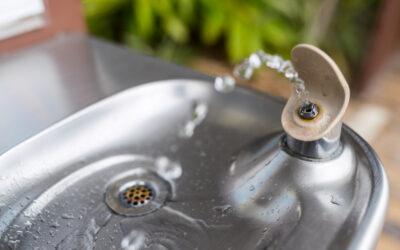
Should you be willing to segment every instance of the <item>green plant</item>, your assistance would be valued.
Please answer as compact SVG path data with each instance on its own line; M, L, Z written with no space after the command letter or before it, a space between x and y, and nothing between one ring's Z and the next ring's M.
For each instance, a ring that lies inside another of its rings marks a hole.
M306 42L315 44L334 54L342 64L348 72L359 63L373 16L378 0L327 0L323 1L315 0L249 0L245 1L237 0L83 0L88 26L91 33L106 38L122 42L137 49L156 54L165 58L175 60L184 60L190 57L195 52L203 49L216 47L221 48L231 63L235 63L252 52L261 49L274 53L279 53L288 59L291 48L297 43ZM324 14L328 11L332 16Z

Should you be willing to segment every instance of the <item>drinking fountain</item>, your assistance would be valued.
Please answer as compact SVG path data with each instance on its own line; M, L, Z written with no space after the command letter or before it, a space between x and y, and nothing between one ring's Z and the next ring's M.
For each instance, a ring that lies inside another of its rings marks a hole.
M86 107L0 155L0 249L363 249L374 249L383 224L388 200L388 184L382 164L372 148L352 130L341 122L349 100L349 88L342 74L332 59L319 49L310 45L301 44L292 49L292 62L308 93L306 98L294 90L287 101L241 86L235 86L230 78L228 88L221 87L221 78L214 85L213 78L181 69L169 68L171 72L184 72L194 78L158 80L136 85ZM170 63L157 61L147 74L162 72ZM118 81L118 75L109 75L105 79Z
M241 216L265 222L269 235L263 239L265 246L275 249L367 249L373 248L382 226L387 201L386 178L383 174L379 181L381 190L379 201L367 202L375 207L374 215L370 214L370 218L361 219L360 215L369 209L358 205L365 202L365 194L371 198L372 193L362 194L366 188L363 183L371 172L363 174L366 164L357 147L361 146L359 137L354 145L354 132L342 125L342 118L349 102L350 92L346 80L332 59L322 51L313 46L302 44L292 49L292 60L300 78L304 80L305 88L308 92L306 98L294 89L282 112L281 121L284 132L278 132L254 143L240 153L230 168L231 178L226 186L226 192L230 193L231 202ZM357 228L354 223L364 221L364 229ZM340 234L353 235L352 239ZM369 152L372 158L376 157L375 153Z

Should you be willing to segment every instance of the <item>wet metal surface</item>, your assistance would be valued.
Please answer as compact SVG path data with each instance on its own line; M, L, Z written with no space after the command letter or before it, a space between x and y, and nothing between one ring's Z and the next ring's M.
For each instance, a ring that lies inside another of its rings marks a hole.
M0 143L0 155L11 148L59 121L87 106L106 97L128 88L152 81L178 78L211 79L210 77L176 65L166 63L162 60L131 51L98 39L76 34L67 36L61 35L49 41L22 51L0 57L0 112L1 116L0 129L1 138ZM148 69L153 69L151 74Z
M369 150L349 130L343 130L344 144L342 155L348 161L343 164L335 161L317 162L294 158L283 150L279 141L282 135L279 120L282 102L240 87L228 94L217 93L211 83L189 80L172 80L148 84L130 89L86 109L3 155L0 162L2 174L1 200L5 205L1 212L1 246L65 247L87 246L99 249L120 248L122 243L138 244L135 237L143 237L142 246L166 246L177 249L205 248L220 249L261 249L267 247L289 249L295 246L299 249L338 247L342 249L352 243L357 236L361 237L357 245L374 236L374 232L366 234L362 230L378 230L384 212L386 185L381 166L372 160ZM104 200L105 191L121 176L128 178L122 183L129 183L127 171L148 171L170 184L170 196L159 209L143 216L127 217L111 212ZM208 105L207 115L189 138L181 138L178 133L190 118L194 101ZM71 243L68 237L75 235L88 235L83 239ZM372 197L377 208L368 217L364 217L370 210ZM154 233L164 235L169 242L159 242ZM157 160L161 155L171 160ZM369 219L379 224L371 226ZM179 162L176 166L169 162Z
M229 92L217 92L212 81L202 81L191 79L177 79L144 84L128 89L87 108L55 125L0 156L0 249L224 249L367 249L373 246L382 224L387 202L387 182L382 166L371 148L349 128L342 130L342 147L338 155L327 160L312 160L294 155L285 147L280 118L283 105L282 100L239 86ZM154 197L142 206L132 207L122 201L127 188L146 186ZM190 133L183 133L189 125ZM125 82L122 78L115 82Z

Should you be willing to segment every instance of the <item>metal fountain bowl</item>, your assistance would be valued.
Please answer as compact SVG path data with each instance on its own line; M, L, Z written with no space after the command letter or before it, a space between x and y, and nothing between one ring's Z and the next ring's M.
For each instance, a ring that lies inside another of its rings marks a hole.
M211 82L191 79L175 79L148 83L128 89L84 109L29 139L0 156L0 249L253 249L366 249L373 248L381 229L388 199L388 185L382 165L370 146L345 125L342 132L342 153L347 157L320 161L312 161L294 156L286 150L280 119L285 101L238 85L231 93L218 93ZM202 120L198 120L196 109L200 105L206 108ZM340 168L349 163L356 165L353 170ZM279 159L280 164L268 164L272 158ZM193 133L181 133L188 125Z

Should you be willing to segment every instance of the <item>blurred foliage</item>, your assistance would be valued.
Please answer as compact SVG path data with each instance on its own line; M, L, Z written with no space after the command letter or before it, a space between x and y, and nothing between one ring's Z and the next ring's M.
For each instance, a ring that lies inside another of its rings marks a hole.
M178 61L184 61L196 53L202 52L206 48L216 48L225 54L230 62L234 63L260 48L271 53L278 53L288 58L292 47L297 43L306 42L314 44L326 50L339 62L346 72L354 69L360 62L378 4L378 0L281 0L249 0L245 1L237 0L83 0L84 8L88 26L91 33L98 36L112 40L116 40L136 49L156 54L167 59ZM322 8L326 5L334 11L326 27L318 27L328 16L329 11Z

